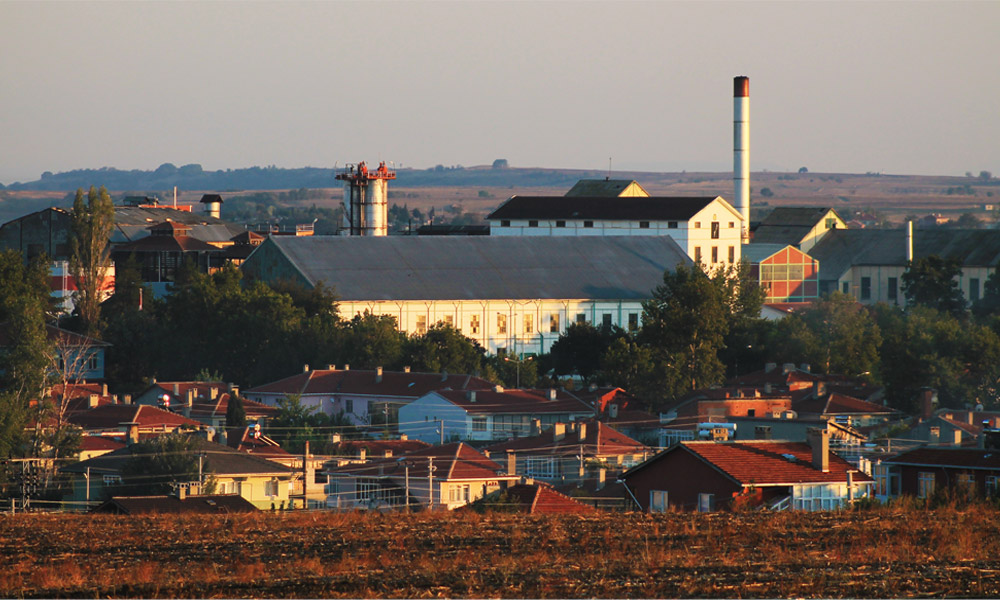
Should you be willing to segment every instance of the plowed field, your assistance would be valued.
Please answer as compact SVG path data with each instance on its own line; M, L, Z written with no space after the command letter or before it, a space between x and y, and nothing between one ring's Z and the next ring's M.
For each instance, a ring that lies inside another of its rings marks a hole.
M692 514L535 517L467 513L400 515L315 513L265 514L215 517L119 517L76 515L21 515L0 517L0 597L790 597L998 597L1000 589L1000 512L986 508L809 514Z

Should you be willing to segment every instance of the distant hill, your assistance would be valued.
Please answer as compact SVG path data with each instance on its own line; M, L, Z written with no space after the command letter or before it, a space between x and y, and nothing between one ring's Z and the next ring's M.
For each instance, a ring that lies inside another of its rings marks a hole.
M247 190L277 190L339 187L334 169L309 167L288 169L271 166L208 171L196 163L178 167L167 162L153 171L121 170L110 167L76 170L58 173L45 172L37 181L13 183L3 188L12 191L68 191L100 184L111 190L163 190L177 186L183 189L228 191ZM579 179L601 177L601 173L594 171L521 168L463 167L459 166L449 167L440 165L429 169L397 169L397 185L408 187L474 186L491 187L569 187Z

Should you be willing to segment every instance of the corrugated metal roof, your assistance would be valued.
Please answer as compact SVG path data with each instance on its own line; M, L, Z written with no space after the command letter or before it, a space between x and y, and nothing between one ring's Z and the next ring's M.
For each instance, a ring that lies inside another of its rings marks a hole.
M513 196L489 215L486 220L507 219L559 219L636 220L688 220L719 197L616 197L602 196L576 197L554 196Z
M870 229L846 230L830 230L808 253L820 262L820 280L836 280L852 266L867 265L883 265L906 266L906 231L901 229L890 230ZM921 258L933 255L949 259L957 259L964 267L997 267L1000 263L1000 230L979 230L935 229L931 230L915 230L914 235L914 258Z
M430 237L408 236L366 237L317 236L309 237L276 237L266 240L243 266L245 271L253 271L258 254L267 246L275 248L311 283L323 282L334 287L342 301L408 300L555 299L640 300L650 297L652 289L662 283L663 272L680 264L688 266L693 263L671 237L663 236L608 237Z
M744 260L751 264L757 264L790 246L790 244L776 243L756 243L744 244L741 247L741 255Z

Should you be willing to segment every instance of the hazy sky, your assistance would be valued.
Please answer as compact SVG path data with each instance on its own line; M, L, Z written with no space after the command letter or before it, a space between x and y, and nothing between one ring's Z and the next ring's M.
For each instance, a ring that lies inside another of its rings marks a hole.
M125 169L152 169L163 163L199 163L210 170L253 166L320 167L381 158L403 166L480 165L505 157L512 166L606 169L611 156L615 168L663 171L732 169L732 77L750 76L752 169L931 174L1000 171L1000 2L777 2L461 2L0 2L0 11L0 182L34 180L43 172L110 166Z

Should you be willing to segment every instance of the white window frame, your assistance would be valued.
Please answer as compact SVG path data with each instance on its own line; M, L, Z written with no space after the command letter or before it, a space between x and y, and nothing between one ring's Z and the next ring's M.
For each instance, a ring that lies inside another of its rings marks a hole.
M932 472L919 471L917 478L917 498L928 498L934 494L936 483L936 474Z
M710 493L699 493L698 500L698 512L713 512L715 509L715 503L714 494Z
M650 490L649 513L660 513L667 512L669 505L668 491L662 490Z

